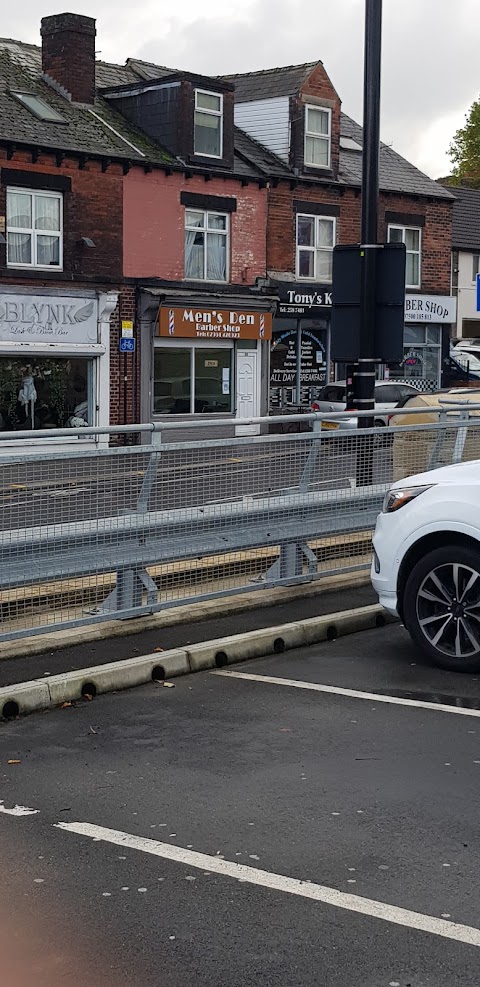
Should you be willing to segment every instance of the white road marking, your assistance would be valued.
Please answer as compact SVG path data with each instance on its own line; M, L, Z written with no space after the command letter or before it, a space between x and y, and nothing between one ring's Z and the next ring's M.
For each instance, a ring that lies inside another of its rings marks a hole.
M205 870L246 883L305 898L409 928L480 947L480 929L458 924L375 900L340 891L333 888L269 872L218 857L172 845L87 823L69 823L61 822L56 824L56 828L85 837L140 851L198 869Z
M445 712L472 717L480 718L480 710L463 708L444 704L434 703L366 692L345 688L279 677L225 670L215 670L211 674L221 676L295 688L303 690L312 691L378 702Z
M36 814L40 811L38 810L26 807L20 805L16 805L9 809L5 807L2 800L0 800L0 813L1 813L17 817L29 816L30 815Z

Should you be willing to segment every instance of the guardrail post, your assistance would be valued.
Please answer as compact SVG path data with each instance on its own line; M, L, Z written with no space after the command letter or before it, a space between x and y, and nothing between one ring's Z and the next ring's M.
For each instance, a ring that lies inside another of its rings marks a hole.
M137 513L146 513L148 509L151 493L156 480L159 462L161 455L161 449L162 435L160 423L154 423L154 428L151 434L151 443L152 449L147 469L145 473L136 506Z
M322 434L321 427L322 423L321 418L316 418L313 422L310 448L308 454L298 486L299 490L303 492L308 489L312 481L321 447Z

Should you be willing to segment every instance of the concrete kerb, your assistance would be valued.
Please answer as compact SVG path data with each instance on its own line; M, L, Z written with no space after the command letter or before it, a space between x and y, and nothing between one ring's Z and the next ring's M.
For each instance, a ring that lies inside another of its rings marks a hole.
M6 687L0 688L0 717L11 718L45 708L60 706L64 703L77 701L84 697L131 688L153 681L160 681L192 672L221 667L231 663L283 652L305 645L328 640L359 631L381 626L394 621L379 604L350 610L337 612L288 624L256 630L191 646L187 649L174 649L92 667Z
M325 593L367 585L371 579L368 571L354 571L346 574L327 575L311 583L263 589L231 596L227 603L224 598L208 600L198 603L183 604L180 600L178 606L165 609L150 615L125 621L119 620L108 620L98 624L62 629L9 641L0 641L0 659L26 655L31 656L96 641L131 635L153 630L161 632L164 627L176 626L225 616L227 606L229 613L239 613L257 610L298 599L304 599Z

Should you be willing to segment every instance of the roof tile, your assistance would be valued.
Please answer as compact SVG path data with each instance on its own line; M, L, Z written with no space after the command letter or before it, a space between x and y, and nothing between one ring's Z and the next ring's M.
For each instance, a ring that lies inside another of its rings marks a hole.
M455 197L453 208L453 224L452 239L453 247L463 251L480 252L480 190L463 187L447 186L449 190Z

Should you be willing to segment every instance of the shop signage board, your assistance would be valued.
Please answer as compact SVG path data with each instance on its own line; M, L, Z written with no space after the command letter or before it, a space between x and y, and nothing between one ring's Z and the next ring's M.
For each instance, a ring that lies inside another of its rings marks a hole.
M332 305L332 284L279 282L276 286L280 300L278 310L279 316L296 316L317 317L321 315L325 316L325 309L330 309Z
M456 322L456 298L451 296L431 295L418 295L408 293L405 297L405 322L434 323L444 323L451 324Z
M295 327L285 329L274 333L271 352L271 364L270 383L271 387L290 387L295 386L297 378L297 349L298 331ZM301 339L300 384L304 386L321 386L326 383L326 363L327 329L309 329L301 327Z
M159 322L159 335L163 337L229 340L241 339L260 340L270 340L272 333L272 317L270 313L236 309L208 309L186 306L184 307L165 307L160 309Z
M98 325L97 302L96 298L70 296L3 293L0 292L0 342L37 343L51 343L94 344L98 342Z

